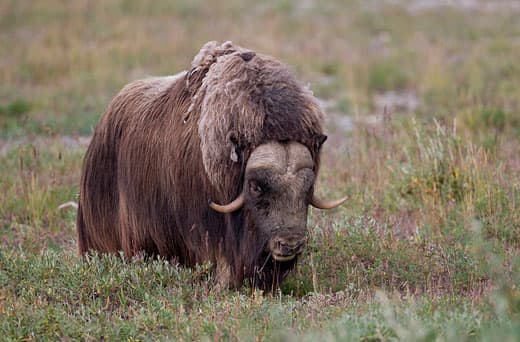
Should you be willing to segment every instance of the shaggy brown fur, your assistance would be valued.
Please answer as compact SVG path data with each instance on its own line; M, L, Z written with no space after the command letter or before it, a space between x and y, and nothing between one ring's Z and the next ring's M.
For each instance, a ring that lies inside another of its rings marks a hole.
M85 157L82 173L77 221L79 252L83 254L90 250L115 253L121 250L129 258L141 252L154 256L161 256L189 266L206 261L212 261L231 287L239 287L246 278L262 289L275 288L296 262L277 263L265 253L266 238L259 235L245 209L229 214L216 213L208 205L210 200L225 204L241 193L246 163L254 148L268 141L297 141L308 147L317 170L320 146L323 141L322 126L323 115L311 93L297 82L284 65L274 59L227 43L210 42L205 45L193 61L191 70L174 76L137 81L128 85L113 99L97 127Z

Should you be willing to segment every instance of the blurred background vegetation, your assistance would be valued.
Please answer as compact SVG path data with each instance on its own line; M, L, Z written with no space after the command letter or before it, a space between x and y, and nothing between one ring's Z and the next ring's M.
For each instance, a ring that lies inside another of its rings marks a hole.
M396 92L401 105L420 114L459 120L474 129L490 127L500 131L513 129L518 137L518 105L519 41L518 8L507 2L468 6L475 1L462 1L466 6L437 6L427 1L331 1L323 3L312 1L269 1L254 3L236 0L208 3L200 1L157 1L150 3L135 0L107 1L51 1L25 2L5 0L1 2L0 43L4 48L0 51L0 102L4 137L32 132L43 133L89 134L110 98L126 83L137 78L175 73L188 67L192 57L205 42L211 40L227 40L276 57L293 67L300 80L310 84L319 98L333 100L338 110L353 115L365 115L378 109L373 96L387 92Z
M180 0L34 1L1 0L0 13L0 333L13 339L56 338L112 339L121 338L226 339L431 340L518 339L520 328L519 256L520 240L520 6L517 1L430 0L273 1L251 2L235 0L209 2ZM154 75L174 74L189 67L191 60L205 42L227 40L277 58L289 65L303 84L309 84L328 114L328 136L317 190L325 197L349 194L349 204L333 212L310 212L310 242L297 270L273 297L246 288L240 291L215 291L209 264L191 271L159 261L124 264L118 257L95 256L85 262L75 255L75 210L57 210L59 204L76 199L82 157L96 123L111 98L129 81Z

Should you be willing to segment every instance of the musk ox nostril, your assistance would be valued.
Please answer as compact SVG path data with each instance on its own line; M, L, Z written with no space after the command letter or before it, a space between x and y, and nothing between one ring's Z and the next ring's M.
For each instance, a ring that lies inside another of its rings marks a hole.
M293 248L285 244L282 244L281 247L281 251L283 255L292 255L293 253Z
M293 255L297 253L300 249L302 245L302 243L293 244L281 243L280 244L280 250L283 255Z

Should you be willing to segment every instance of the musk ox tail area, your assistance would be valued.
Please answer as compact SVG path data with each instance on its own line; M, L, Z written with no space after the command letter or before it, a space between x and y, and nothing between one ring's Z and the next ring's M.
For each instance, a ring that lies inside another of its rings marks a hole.
M116 252L121 249L120 239L116 221L118 213L117 161L117 135L107 131L113 128L109 125L100 125L96 131L85 156L80 186L80 199L78 203L77 223L78 239L78 249L80 254L84 254L88 251L93 249L103 252Z

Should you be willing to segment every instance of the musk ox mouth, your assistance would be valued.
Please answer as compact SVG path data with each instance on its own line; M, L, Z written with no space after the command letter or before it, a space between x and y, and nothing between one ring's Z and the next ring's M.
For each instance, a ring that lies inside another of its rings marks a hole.
M273 259L277 261L282 262L293 260L296 256L296 254L290 255L281 255L273 253L271 254L273 258Z

